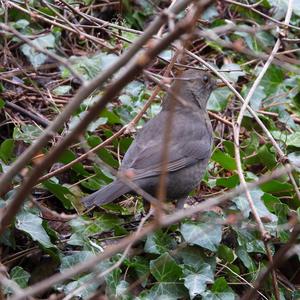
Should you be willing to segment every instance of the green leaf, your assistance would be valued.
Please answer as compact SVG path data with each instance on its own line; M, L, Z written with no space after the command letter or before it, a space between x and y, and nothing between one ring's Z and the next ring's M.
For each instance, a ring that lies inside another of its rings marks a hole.
M275 94L280 84L283 82L284 78L284 73L282 69L273 65L271 65L268 69L263 78L262 77L261 85L264 87L264 91L267 96L271 94Z
M109 109L105 109L100 113L100 117L105 118L107 118L108 122L108 124L112 125L117 124L122 124L122 122L117 114L116 114L112 111L107 110Z
M288 7L288 0L268 0L271 5L272 5L273 9L273 17L279 20L283 18L284 18L285 15ZM295 15L300 16L300 5L299 1L293 1L292 3L292 10Z
M30 144L36 140L42 134L43 130L39 127L30 124L28 125L21 125L21 127L16 127L14 128L13 137L14 140L19 140L24 142Z
M58 95L64 95L70 92L72 88L70 85L61 85L52 90L53 94Z
M184 283L185 287L189 290L189 294L191 299L195 298L198 295L200 295L205 291L207 284L213 283L214 275L209 264L204 263L201 267L197 272L194 272L185 268L184 271L185 276L184 277Z
M220 292L214 293L210 291L208 291L203 294L201 299L204 300L235 300L236 298L235 294L232 292L224 292L218 293Z
M43 221L41 218L31 213L27 212L20 212L16 217L16 222L15 224L16 228L30 235L33 240L36 241L46 248L55 248L55 247L51 242L49 237L42 225Z
M20 288L25 288L28 286L28 282L30 277L30 273L29 273L23 269L23 268L19 266L16 266L11 269L10 274L11 279L17 283Z
M264 191L266 193L274 194L278 193L289 192L293 191L293 186L290 184L286 182L282 182L278 180L270 180L270 181L261 185L260 186L263 192Z
M229 177L222 177L217 179L216 181L216 185L219 186L230 188L233 188L240 184L239 177L237 174L235 174Z
M11 161L13 157L14 143L13 139L6 139L5 141L1 143L0 150L0 159L5 163L9 163L10 159Z
M169 236L166 232L164 232L161 230L157 230L156 232L149 235L148 234L144 248L144 249L146 253L161 254L165 253L165 252L169 251L175 247L175 241L171 238Z
M208 99L207 109L213 111L217 112L221 112L226 108L228 101L229 96L233 95L232 94L232 93L227 87L215 89L211 94L209 100Z
M196 270L200 269L204 262L205 263L209 263L214 270L215 268L215 256L213 257L207 257L205 254L205 250L197 246L187 246L183 248L177 250L178 255L183 261L184 265L188 266L194 270Z
M266 193L264 193L262 197L262 201L263 200L265 205L269 211L275 213L276 209L276 205L281 204L280 199L270 194Z
M131 96L132 97L138 97L140 93L144 90L145 86L142 82L138 81L132 81L124 88L123 92Z
M258 86L255 90L251 98L250 99L250 105L252 109L257 110L261 109L262 100L266 97L266 95L262 86ZM246 87L244 84L242 92L242 96L245 97L247 96L250 90L250 87ZM247 111L246 112L248 117L249 115L252 119L252 115Z
M236 255L234 251L230 248L225 245L223 245L221 244L218 249L218 251L217 253L219 258L221 258L224 262L229 263L233 263L236 258Z
M106 214L99 213L95 215L95 219L90 219L86 217L79 217L70 221L69 223L72 228L73 234L71 238L68 242L68 244L78 246L85 246L89 249L97 245L95 244L91 244L89 237L96 234L100 234L105 231L117 230L121 225L121 219L114 215L106 213Z
M105 276L105 280L108 288L107 291L108 296L109 294L109 299L113 298L117 291L118 286L121 280L121 274L122 272L120 268L116 268L118 269L115 269L111 272ZM108 269L109 268L114 264L114 260L112 259L109 261L105 261L101 263L101 272ZM115 256L116 259L120 259L120 257L119 256Z
M61 271L59 272L64 272L64 271L77 265L77 264L87 260L88 259L94 256L94 253L89 251L80 251L71 255L64 256L61 258L61 262L59 270Z
M22 53L25 55L32 65L36 68L45 63L47 59L47 58L46 54L40 53L32 47L27 44L23 44L20 49L21 49ZM37 38L33 40L32 41L33 44L49 51L53 51L53 50L55 46L55 39L54 34L50 33L48 34Z
M184 238L186 242L203 247L212 251L216 251L221 241L222 235L222 226L218 224L213 224L197 222L184 222L181 226L180 231Z
M232 157L236 156L235 155L234 143L230 141L223 141L223 145L225 152L231 156Z
M237 236L238 244L246 249L247 252L256 252L265 254L265 247L263 241L262 241L257 237L253 231L249 231L248 227L242 227L234 226L233 228L237 234Z
M294 164L299 166L300 164L300 151L296 151L296 152L289 153L288 156L289 161ZM299 171L299 168L296 169Z
M141 283L143 287L145 287L147 283L147 280L150 275L149 264L148 259L147 259L142 256L134 256L133 258L127 259L124 262L124 263L128 268L132 268L135 272L136 274L136 278L137 278L142 281Z
M42 183L42 185L60 200L66 209L71 209L73 208L72 201L74 196L72 192L66 187L63 186L63 185L55 183L51 180L47 180Z
M150 261L150 271L151 273L158 282L171 282L179 280L182 275L182 271L180 267L179 267L174 259L167 253L160 255L157 259Z
M69 58L69 62L71 65L75 70L79 74L86 80L90 80L93 78L103 70L109 67L118 57L118 56L114 54L99 53L95 55L90 57L83 56L79 57L73 56ZM71 76L69 70L64 67L61 68L63 78L67 78Z
M97 129L102 125L106 124L108 119L105 117L100 117L94 121L92 121L89 125L87 129L88 132L93 132ZM85 116L87 112L88 111L84 111L77 115L72 117L69 123L69 128L68 128L70 131L74 129L82 120Z
M227 63L229 64L224 64L221 69L223 75L227 80L235 83L237 82L239 77L241 76L245 76L244 70L243 72L238 64L232 63Z
M287 136L286 143L287 146L291 146L295 147L300 148L300 132L295 132Z
M188 295L188 294L182 283L164 282L160 283L154 284L152 288L148 291L143 292L141 293L139 298L143 300L170 300L187 299Z
M276 222L278 218L277 217L277 216L269 212L264 203L261 199L263 193L260 189L255 189L250 191L250 194L252 198L255 207L259 216L270 222ZM233 200L234 202L242 213L245 218L248 218L251 211L248 200L247 199L245 195L240 195L242 196L235 197Z
M94 274L89 274L80 277L76 280L69 282L66 284L62 285L60 289L67 295L74 292L73 297L73 298L88 299L91 294L95 293L99 285L99 282L96 282L92 280L95 278Z
M253 273L252 277L255 278L255 272L257 269L256 264L255 266L255 261L252 259L248 253L246 248L241 246L240 246L236 248L236 253L238 257L242 262L244 265L248 270L250 274Z
M5 106L5 101L4 100L0 98L0 109L4 108ZM0 92L1 90L1 83L0 85Z
M126 295L127 297L129 294L129 283L124 280L120 280L116 287L114 295L117 299L126 299Z
M236 297L233 291L228 285L224 277L220 277L216 279L210 291L206 291L206 292L202 294L202 299L205 300L234 300L237 298Z
M277 164L276 155L274 149L273 149L271 144L266 144L264 145L258 149L257 154L259 159L262 164L266 166L269 170L272 170Z
M70 150L65 150L59 157L58 161L64 164L67 164L71 162L76 159L76 155ZM85 170L83 165L81 162L77 162L72 166L72 170L73 170L77 173L83 176L87 176L91 175Z
M30 24L28 20L24 19L19 19L21 20L16 21L13 26L16 29L24 29Z
M119 163L112 155L109 151L104 148L100 148L97 152L98 155L101 159L102 160L109 165L114 168L118 168L119 167ZM91 147L95 147L96 146L102 142L100 138L95 136L92 136L88 138L88 142Z
M218 149L216 149L213 153L211 160L212 160L218 163L224 168L231 171L237 169L235 159L230 156L229 154L225 153Z

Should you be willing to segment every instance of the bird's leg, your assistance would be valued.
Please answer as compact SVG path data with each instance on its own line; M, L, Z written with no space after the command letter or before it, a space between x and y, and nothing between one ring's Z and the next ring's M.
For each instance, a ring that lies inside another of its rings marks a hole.
M184 207L184 205L186 201L187 197L183 197L185 198L181 198L177 200L176 205L176 210L183 209Z

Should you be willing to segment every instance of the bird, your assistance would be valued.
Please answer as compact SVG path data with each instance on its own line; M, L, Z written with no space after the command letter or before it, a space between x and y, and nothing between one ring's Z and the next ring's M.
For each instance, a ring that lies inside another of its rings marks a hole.
M130 179L139 187L154 197L157 195L162 167L162 153L164 146L165 133L164 129L169 119L170 110L173 114L168 151L167 171L165 187L167 201L177 200L177 209L183 208L189 193L198 186L206 170L211 155L213 140L213 131L206 107L210 95L215 86L216 82L208 72L203 70L187 69L180 74L174 81L163 99L161 111L144 125L126 152L118 172L122 174L130 174ZM85 197L81 201L86 208L107 204L127 193L135 192L118 177L111 183L97 191Z

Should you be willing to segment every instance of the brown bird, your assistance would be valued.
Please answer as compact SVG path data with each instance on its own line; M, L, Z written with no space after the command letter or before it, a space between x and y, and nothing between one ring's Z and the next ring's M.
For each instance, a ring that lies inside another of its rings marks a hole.
M171 87L171 92L167 93L162 103L162 109L159 114L148 122L138 133L136 138L129 148L124 157L119 172L126 174L131 174L131 178L134 183L151 195L156 196L160 178L162 167L161 161L164 144L164 129L169 119L169 112L173 106L173 118L170 142L168 145L168 158L166 184L166 195L168 200L177 200L177 207L182 208L188 195L199 183L205 171L211 155L211 150L213 141L211 125L206 108L207 102L212 90L216 83L206 71L187 70L182 73L180 77L175 80ZM119 179L116 180L96 192L82 199L82 203L88 208L95 205L100 206L111 202L125 193L133 193L134 191ZM175 101L173 94L178 96L177 98L185 101Z

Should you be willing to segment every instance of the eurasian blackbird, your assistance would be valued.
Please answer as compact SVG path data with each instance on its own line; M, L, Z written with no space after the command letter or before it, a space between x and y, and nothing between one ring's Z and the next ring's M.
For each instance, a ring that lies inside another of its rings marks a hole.
M162 103L162 109L158 115L145 124L143 128L139 131L134 142L130 146L123 159L119 172L130 173L133 182L150 194L156 197L162 166L162 152L165 145L164 140L165 137L164 130L166 124L169 120L169 113L172 108L174 114L171 126L170 140L168 144L168 159L166 183L166 195L168 200L177 200L177 207L182 208L185 200L190 192L198 185L205 171L210 158L213 139L212 134L212 129L206 108L207 102L215 83L215 82L206 71L186 70L174 82L171 87L171 92L167 93ZM133 192L135 192L118 178L115 181L96 192L82 199L82 203L88 208L95 205L100 206L111 202L123 194ZM174 100L174 95L178 96Z

